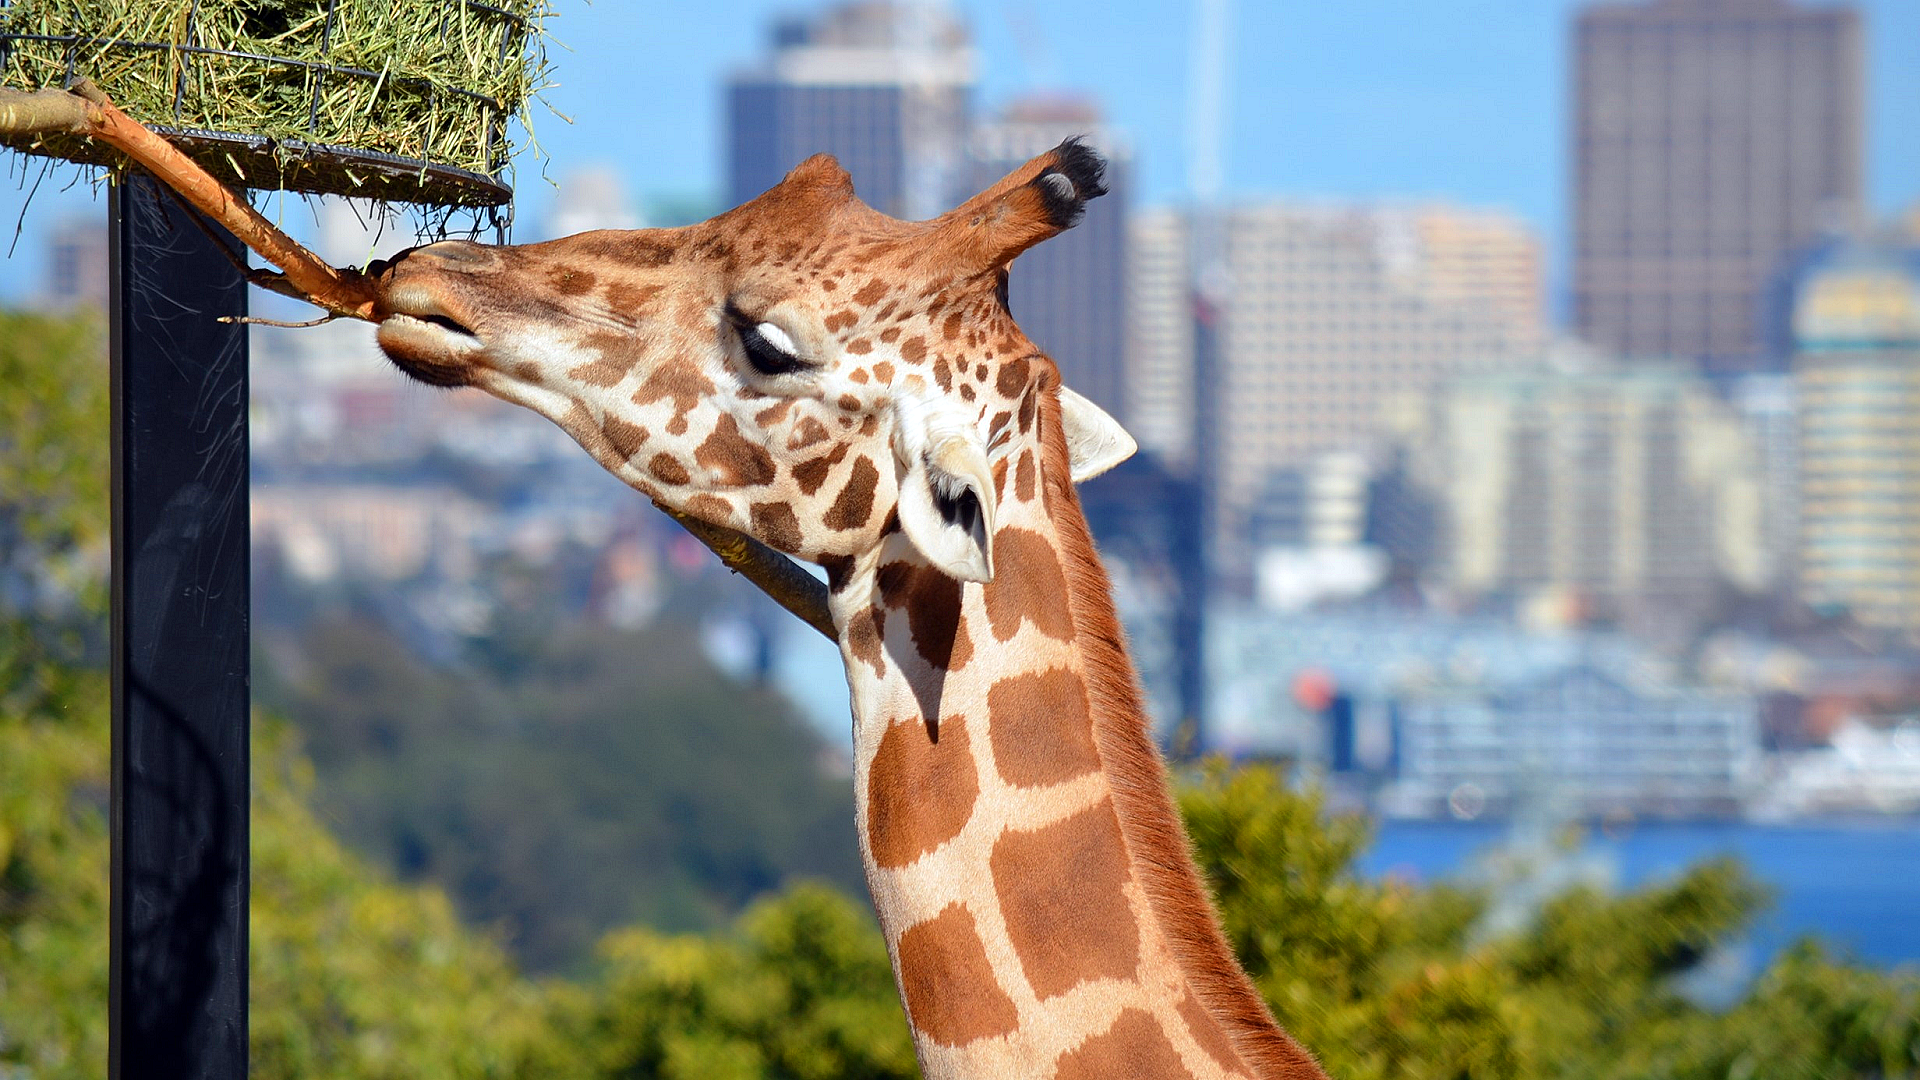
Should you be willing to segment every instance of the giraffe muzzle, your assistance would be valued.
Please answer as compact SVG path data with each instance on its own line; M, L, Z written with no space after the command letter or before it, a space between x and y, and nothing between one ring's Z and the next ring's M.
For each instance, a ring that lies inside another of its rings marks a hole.
M420 381L439 386L465 386L472 381L473 369L486 348L481 337L441 295L447 286L437 264L470 264L475 260L464 253L436 250L456 245L438 244L402 253L386 265L374 268L380 285L379 303L384 316L375 337L383 351L404 373Z

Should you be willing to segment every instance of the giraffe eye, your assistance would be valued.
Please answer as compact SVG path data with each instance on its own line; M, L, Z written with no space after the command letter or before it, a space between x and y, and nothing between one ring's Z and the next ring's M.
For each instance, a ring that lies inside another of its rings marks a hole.
M800 359L792 338L780 327L770 322L752 320L737 310L730 308L727 315L740 338L747 360L756 371L765 376L788 374L809 369L811 365Z

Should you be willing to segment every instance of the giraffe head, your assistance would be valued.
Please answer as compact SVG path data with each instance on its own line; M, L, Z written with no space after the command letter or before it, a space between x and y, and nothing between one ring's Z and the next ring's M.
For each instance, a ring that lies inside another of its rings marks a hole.
M712 219L684 228L591 232L539 244L497 247L451 240L415 248L375 268L383 304L378 343L403 371L429 384L473 386L553 419L612 472L662 505L751 535L788 554L831 564L875 547L895 525L931 563L960 580L992 578L996 475L1018 442L1037 438L1037 395L1058 392L1077 480L1128 457L1135 444L1108 415L1059 384L1054 367L1017 328L1005 304L1008 266L1020 252L1074 224L1088 199L1104 194L1101 157L1070 139L937 220L904 223L872 209L856 198L848 174L829 156L812 157L761 197Z

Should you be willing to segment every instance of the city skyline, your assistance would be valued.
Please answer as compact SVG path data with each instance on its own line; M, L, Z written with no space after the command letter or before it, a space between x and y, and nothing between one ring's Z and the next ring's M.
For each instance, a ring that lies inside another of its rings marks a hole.
M1458 0L1424 5L1420 24L1403 18L1404 5L1379 1L1351 5L1240 5L1234 29L1225 190L1235 203L1271 197L1313 201L1442 201L1514 211L1547 238L1556 300L1563 292L1567 231L1568 47L1577 0ZM777 15L820 11L825 5L723 0L692 12L562 3L550 30L573 51L554 49L558 85L546 97L553 109L576 119L570 126L537 105L535 124L553 180L578 168L613 167L636 195L719 197L724 188L724 81L758 56ZM1175 204L1184 196L1188 8L1179 4L1129 3L1118 8L1072 0L1022 14L975 1L951 5L973 32L981 72L976 110L985 114L1024 92L1065 87L1089 93L1134 144L1140 206ZM1860 0L1867 38L1867 203L1881 217L1920 199L1920 6L1893 0ZM42 184L12 256L0 262L0 298L22 301L43 273L37 236L52 220L72 213L105 214L104 198L90 199L83 185L62 193L69 171ZM524 155L519 170L519 221L538 226L552 209L554 190L541 179L542 163ZM39 163L10 155L12 184L0 190L0 211L19 219ZM646 66L631 63L635 45L645 44ZM286 219L295 224L308 215L289 204Z

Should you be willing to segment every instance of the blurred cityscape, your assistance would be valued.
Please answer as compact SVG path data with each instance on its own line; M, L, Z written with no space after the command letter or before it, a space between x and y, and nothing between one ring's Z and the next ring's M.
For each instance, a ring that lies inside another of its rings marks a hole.
M555 210L521 241L591 229L678 225L756 196L811 152L836 154L869 204L903 218L934 215L1064 137L1084 134L1111 159L1111 191L1076 229L1021 258L1008 290L1015 317L1076 388L1120 418L1142 445L1138 457L1081 492L1115 580L1157 721L1172 751L1283 759L1321 777L1344 803L1402 817L1765 818L1920 811L1920 359L1920 205L1897 220L1873 220L1865 198L1864 22L1850 7L1767 0L1655 0L1587 5L1568 26L1569 301L1563 324L1549 308L1545 242L1519 215L1497 207L1421 202L1137 202L1129 137L1090 98L1063 89L978 109L971 29L942 5L861 0L777 20L757 60L726 79L726 191L709 205L637 206L626 177L602 170L563 175ZM539 570L569 605L626 630L655 620L676 582L721 574L709 555L540 419L472 392L440 393L403 381L377 356L367 327L337 323L309 330L255 330L253 527L261 622L295 617L304 595L349 587L381 598L382 612L429 656L511 615L496 573L503 562ZM737 677L783 687L835 746L848 738L837 652L737 583L701 634L710 658ZM107 252L97 216L53 233L43 304L104 303ZM413 242L338 202L319 207L318 251L353 264Z

